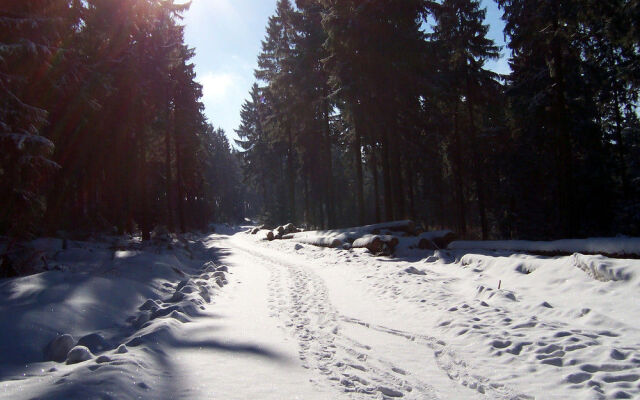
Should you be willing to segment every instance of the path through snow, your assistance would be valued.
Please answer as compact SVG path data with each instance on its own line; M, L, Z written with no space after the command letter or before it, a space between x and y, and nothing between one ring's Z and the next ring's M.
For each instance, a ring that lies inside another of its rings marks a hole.
M636 299L640 288L640 261L591 256L545 257L503 253L483 253L406 251L395 258L370 256L365 249L327 249L286 241L261 242L255 235L218 233L190 243L187 250L142 247L134 251L114 251L97 244L79 244L57 258L69 268L0 282L0 322L5 327L0 344L0 399L60 399L64 398L269 399L392 399L565 399L631 398L640 396L640 305ZM98 340L102 346L81 354L90 360L69 364L41 360L41 350L54 332L69 333L90 347Z

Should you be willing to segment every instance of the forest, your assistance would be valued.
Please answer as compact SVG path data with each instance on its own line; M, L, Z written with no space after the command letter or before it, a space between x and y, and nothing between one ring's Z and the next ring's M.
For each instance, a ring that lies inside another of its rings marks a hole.
M488 37L484 11L479 0L403 1L316 0L280 1L268 25L255 73L256 83L242 109L242 123L238 130L245 180L257 193L252 208L264 222L290 221L328 228L411 218L428 228L448 228L467 238L503 238L544 239L640 233L640 127L638 119L639 38L640 4L633 0L595 1L497 0L503 15L511 73L499 75L486 68L486 62L499 57L500 49Z
M196 80L192 58L195 50L185 44L181 16L189 5L159 0L7 0L0 3L0 228L0 233L16 237L73 232L141 233L145 236L159 224L173 232L207 228L207 221L233 219L242 214L239 160L234 154L224 132L213 127L203 116L202 87Z
M486 62L499 58L501 49L488 38L485 11L477 0L280 0L267 25L253 85L242 110L235 142L203 116L202 91L191 61L196 50L185 44L182 17L190 3L158 0L5 0L0 7L0 234L15 237L90 231L148 234L159 225L172 232L206 229L211 222L238 222L247 217L270 225L291 222L310 228L334 228L410 218L426 229L450 228L463 238L546 239L640 233L640 122L638 116L638 92L640 81L640 2L636 0L496 0L504 19L510 73L504 76L487 69Z

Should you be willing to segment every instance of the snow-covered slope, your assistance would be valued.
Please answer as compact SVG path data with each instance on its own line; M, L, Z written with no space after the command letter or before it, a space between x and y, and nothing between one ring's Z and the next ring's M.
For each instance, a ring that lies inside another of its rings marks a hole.
M164 397L167 384L158 374L163 364L163 347L182 333L181 325L203 315L207 303L226 282L224 271L211 262L211 253L195 240L143 246L120 239L113 242L71 242L64 251L59 240L49 239L37 244L46 252L52 270L33 275L0 281L0 380L0 398L119 398Z

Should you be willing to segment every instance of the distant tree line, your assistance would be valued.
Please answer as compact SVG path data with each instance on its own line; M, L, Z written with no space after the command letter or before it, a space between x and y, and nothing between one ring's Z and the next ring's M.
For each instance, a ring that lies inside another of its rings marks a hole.
M243 213L238 160L224 135L206 122L200 100L202 88L195 80L194 66L190 61L195 51L185 45L181 16L188 6L168 0L8 0L0 2L0 234L20 235L54 233L58 231L93 230L148 233L157 225L164 225L171 231L204 228L209 221L239 218ZM230 171L223 180L218 173L222 168Z
M640 232L640 125L638 119L638 93L640 73L640 3L636 0L498 0L506 27L511 73L503 77L487 69L486 61L498 58L501 50L488 38L485 11L478 0L296 0L278 0L276 12L269 20L255 74L257 81L242 109L237 145L241 146L245 181L257 191L251 207L266 222L290 221L321 227L336 227L412 217L429 228L449 227L466 237L546 238Z

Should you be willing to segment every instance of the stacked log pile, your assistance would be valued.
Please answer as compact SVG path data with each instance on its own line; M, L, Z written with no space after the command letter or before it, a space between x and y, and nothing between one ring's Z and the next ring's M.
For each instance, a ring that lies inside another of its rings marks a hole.
M357 227L324 231L304 231L289 223L271 230L264 226L254 228L248 233L255 234L260 234L263 240L292 240L299 243L331 248L365 248L374 255L392 255L400 242L399 238L413 237L416 241L409 247L422 249L435 250L445 248L456 236L450 231L443 231L423 232L415 226L414 222L410 220L403 220Z

